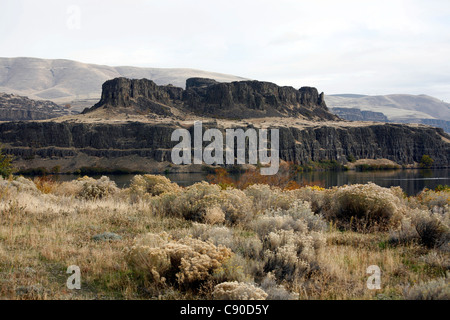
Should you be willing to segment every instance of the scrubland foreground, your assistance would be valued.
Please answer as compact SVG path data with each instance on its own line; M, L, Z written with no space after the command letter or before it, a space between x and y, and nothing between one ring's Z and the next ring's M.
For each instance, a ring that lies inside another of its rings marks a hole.
M241 189L222 184L198 183L184 189L162 176L135 176L129 188L120 189L106 177L96 180L87 177L71 182L57 182L46 179L0 179L0 298L5 299L122 299L201 300L244 299L290 300L303 299L449 299L450 190L446 188L437 191L425 190L416 197L406 197L400 188L383 188L374 184L354 185L325 189L315 186L281 188L262 184L250 184ZM81 273L81 290L67 289L68 266L79 266ZM381 289L369 290L367 267L374 265L381 269Z

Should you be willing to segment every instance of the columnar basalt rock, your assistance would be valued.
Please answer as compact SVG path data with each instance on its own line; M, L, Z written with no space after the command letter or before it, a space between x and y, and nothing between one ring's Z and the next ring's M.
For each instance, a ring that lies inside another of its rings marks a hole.
M325 103L323 93L319 94L316 88L306 87L297 90L292 87L281 87L269 82L249 81L244 81L228 83L220 83L210 79L196 78L187 79L186 90L171 86L158 86L153 81L145 79L139 80L134 80L122 78L118 78L107 82L103 86L102 99L93 108L87 109L82 113L87 114L99 109L125 109L129 112L142 112L147 111L159 115L172 116L171 107L195 115L216 117L230 119L240 119L260 117L295 117L303 119L319 121L330 120L337 120L338 117L330 113Z
M67 122L59 123L46 121L44 122L14 122L0 123L0 143L4 145L4 151L22 159L38 157L43 159L70 158L81 154L97 158L118 158L134 155L159 162L171 163L171 150L177 143L171 141L171 134L178 126L171 124L155 124L139 122L117 124L111 123L83 123ZM449 138L441 129L393 124L374 124L363 126L329 126L325 124L316 126L307 126L302 128L290 127L280 127L280 159L301 164L326 159L346 163L349 154L358 159L388 159L400 164L406 165L420 162L421 157L425 154L430 155L435 160L434 165L448 167L450 163L450 143L444 140ZM205 125L205 130L213 126ZM223 130L227 129L219 126L218 129Z
M432 157L436 166L446 167L450 165L450 138L443 130L425 126L375 123L353 123L342 121L328 111L324 98L315 88L305 87L298 90L291 87L281 87L267 82L249 81L221 83L209 79L193 78L187 81L186 90L171 86L157 86L152 80L134 80L119 78L104 83L101 101L90 109L86 109L83 115L58 120L0 123L0 142L5 152L15 155L22 168L32 167L37 162L33 159L40 159L39 165L54 166L64 161L66 171L89 165L106 164L110 170L119 165L121 169L149 171L155 166L162 169L164 163L171 165L171 152L177 143L170 140L174 130L183 127L193 132L193 121L198 117L206 118L203 129L216 128L224 132L231 125L234 129L261 128L280 129L280 159L300 164L306 164L310 161L335 160L342 164L351 156L357 159L388 159L403 165L418 164L424 154ZM133 114L145 114L144 118L138 117L131 121L122 115ZM110 121L98 116L113 114L120 116ZM189 114L190 121L174 121L174 117L181 120ZM148 114L159 119L149 121ZM141 167L140 163L146 163L148 167ZM123 160L133 156L133 161ZM264 119L260 117L273 117Z

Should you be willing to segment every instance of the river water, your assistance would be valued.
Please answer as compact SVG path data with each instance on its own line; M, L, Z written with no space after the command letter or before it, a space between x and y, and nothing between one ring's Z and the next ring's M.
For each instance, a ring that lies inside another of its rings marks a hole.
M321 172L309 172L301 173L296 177L298 182L310 184L318 184L327 188L349 184L363 184L372 182L383 187L399 186L409 195L415 195L425 188L433 189L440 185L450 185L450 169L422 170L412 169L406 170L396 170L363 172L347 171L337 172L333 171ZM166 176L172 181L177 183L182 186L188 186L201 181L206 180L208 174L204 173L184 173L182 174L167 174ZM129 186L130 182L134 175L107 175L121 188ZM73 175L60 175L56 177L60 181L68 181L79 178L79 176ZM99 178L99 176L93 176L93 178Z

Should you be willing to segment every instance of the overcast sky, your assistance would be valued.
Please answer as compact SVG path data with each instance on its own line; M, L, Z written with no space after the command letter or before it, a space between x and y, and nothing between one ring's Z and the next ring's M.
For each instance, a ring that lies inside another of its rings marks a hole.
M130 0L126 1L108 0L39 0L0 0L0 57L15 57L62 58L97 64L151 67L185 67L225 73L297 87L314 86L327 94L344 93L375 94L405 93L412 94L429 94L450 103L450 0L354 0L274 0L270 1L260 0Z

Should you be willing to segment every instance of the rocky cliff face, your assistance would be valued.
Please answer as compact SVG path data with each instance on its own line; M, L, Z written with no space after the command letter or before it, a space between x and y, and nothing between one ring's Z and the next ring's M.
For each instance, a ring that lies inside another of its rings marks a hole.
M4 145L5 151L16 156L22 168L36 166L32 160L41 159L41 166L51 166L62 162L68 164L63 170L72 171L82 166L98 166L101 159L118 160L133 156L134 161L122 161L119 167L150 172L157 170L155 165L143 165L148 159L156 163L171 163L171 150L177 143L171 141L171 133L180 126L168 123L155 124L138 122L116 124L112 123L85 123L44 121L46 122L16 122L0 123L0 143ZM450 166L450 137L441 130L427 127L411 126L391 124L375 124L360 126L329 126L324 124L301 127L280 127L280 159L301 164L326 159L346 163L348 155L352 155L357 159L388 159L404 165L420 162L422 155L427 154L434 158L436 166ZM218 127L214 124L204 126L205 131L208 127ZM114 169L114 164L108 163L108 169ZM84 163L76 162L82 158ZM219 126L221 130L227 129Z
M222 118L236 118L267 117L297 117L312 120L333 120L338 119L330 113L325 103L323 93L319 94L316 88L304 87L298 90L291 87L280 87L272 83L255 81L246 81L227 83L219 83L205 79L196 78L187 80L186 90L183 95L183 99L187 108L195 113L215 115Z
M101 100L93 107L82 112L87 113L100 109L105 109L112 112L140 113L144 114L148 113L157 115L168 116L172 116L171 107L177 105L177 102L181 102L183 89L171 86L158 86L153 81L145 79L139 80L134 80L123 78L118 78L103 83Z
M16 164L23 169L29 168L61 166L63 172L71 172L83 166L99 166L110 169L125 169L152 172L161 172L172 165L171 151L178 142L171 142L172 131L181 127L188 128L193 132L193 120L201 116L204 120L204 129L215 128L224 131L231 128L280 128L280 159L304 165L310 161L333 160L345 164L350 155L358 159L388 159L403 165L418 163L424 154L431 155L436 166L448 167L450 163L450 138L443 130L419 125L409 125L345 122L328 112L323 96L314 88L305 87L298 90L290 87L280 87L268 82L246 81L223 84L210 79L194 78L187 80L186 89L169 86L159 86L149 80L134 80L119 78L104 83L101 101L90 109L85 110L83 115L55 120L0 123L0 143L6 152L16 156ZM102 115L116 113L123 117L106 120ZM146 115L133 117L136 121L129 120L124 114ZM159 119L149 121L152 116ZM188 120L182 118L191 115Z
M18 96L10 94L0 93L0 121L32 120L38 120L49 119L71 114L68 110L61 107L50 101L38 101L29 99L26 97Z
M280 133L282 149L281 156L283 160L301 163L306 163L310 160L317 161L326 159L331 160L336 160L341 163L346 163L348 156L352 155L357 159L389 159L399 164L406 165L420 162L422 156L427 154L436 160L436 166L450 166L450 138L440 129L393 124L374 124L362 126L323 126L300 129L296 128L282 129Z
M321 121L339 119L329 112L324 100L324 95L318 93L316 88L304 87L298 90L291 87L280 87L272 83L255 81L244 81L228 83L220 83L210 79L196 78L187 79L186 90L171 86L158 86L153 81L145 79L139 80L133 80L122 78L107 81L103 86L102 100L92 108L84 111L85 115L100 109L152 114L163 116L176 116L179 111L195 115L232 119L240 119L260 117L296 117L302 119Z

